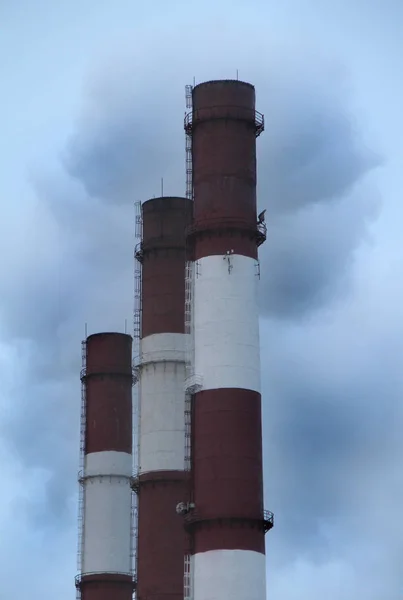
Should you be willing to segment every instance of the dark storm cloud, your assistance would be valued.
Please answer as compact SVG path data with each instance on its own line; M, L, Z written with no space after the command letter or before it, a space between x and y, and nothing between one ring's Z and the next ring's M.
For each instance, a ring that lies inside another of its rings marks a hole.
M83 183L88 194L115 203L130 201L130 196L134 202L136 190L142 186L142 180L147 179L154 176L154 165L160 162L155 158L158 145L153 138L144 135L144 124L136 119L128 119L123 116L121 122L115 120L103 123L93 136L87 137L82 131L71 142L65 156L64 163L69 174ZM138 135L141 129L143 135Z
M335 328L318 327L320 334L312 332L317 310L348 294L357 250L370 239L370 224L379 211L379 200L370 172L381 163L378 156L367 148L359 127L349 109L348 95L342 96L331 86L327 90L320 74L306 81L302 73L296 86L290 78L286 87L273 85L270 97L260 99L266 114L266 132L259 142L258 168L260 208L267 208L268 239L261 252L261 306L263 315L272 318L262 326L263 345L262 366L264 389L264 433L267 507L275 510L276 526L268 539L269 561L280 567L302 557L311 563L321 565L346 555L343 540L365 537L365 524L358 525L359 515L369 513L372 500L365 496L376 485L385 485L383 462L389 464L396 447L396 408L402 384L397 375L398 367L389 350L396 345L396 331L390 329L387 344L377 332L366 335L366 329L357 329L354 315L331 315L339 321ZM379 317L368 313L368 326ZM384 541L377 547L384 553Z
M391 326L382 337L373 331L357 330L345 314L341 323L335 316L335 325L318 328L316 335L306 326L298 332L282 331L284 342L270 325L262 328L265 335L262 359L264 377L265 456L267 505L276 512L276 528L270 541L276 548L276 555L272 560L279 564L304 556L317 563L330 561L342 551L343 537L347 539L362 514L378 503L373 498L375 485L387 492L389 475L386 469L400 444L400 397L403 385L395 352L397 337ZM331 544L325 527L334 527L340 538L333 534ZM361 344L364 350L358 353Z
M151 196L160 194L160 182L162 177L166 178L165 186L177 183L178 187L173 193L182 194L184 187L182 173L184 166L184 141L182 104L172 101L172 87L165 92L163 105L152 98L161 98L161 88L148 87L146 96L139 88L132 89L129 82L121 81L114 82L117 88L112 95L106 84L99 86L97 93L104 93L106 98L100 107L98 94L86 109L87 118L81 120L79 128L69 142L62 158L67 174L82 184L88 195L115 205L132 203L136 200L144 200ZM90 118L93 111L97 112L96 118ZM167 118L167 111L171 112L171 118Z
M268 239L261 252L262 264L261 308L264 315L289 319L300 318L310 314L315 309L322 306L339 294L347 291L351 264L354 259L354 252L366 238L369 222L375 217L379 205L376 193L366 180L366 176L381 163L380 156L367 148L349 110L348 101L324 87L325 83L317 76L297 85L289 81L287 86L273 87L264 107L269 116L267 130L259 144L259 195L261 208L267 208Z
M92 99L98 112L94 116L92 103L61 154L62 173L37 175L34 184L42 209L49 217L45 227L37 220L46 259L22 265L19 284L5 297L9 319L8 335L25 338L27 355L23 381L15 395L18 408L3 424L3 434L29 469L40 467L46 471L46 502L40 505L32 500L27 511L36 524L43 523L47 511L58 524L68 517L69 498L76 494L75 473L78 462L78 444L80 345L85 320L90 322L90 331L123 328L124 318L130 323L132 308L133 201L159 193L160 176L167 174L173 193L182 194L184 185L184 140L182 127L183 107L177 103L170 119L144 96L138 97L122 84L121 99L105 94ZM279 127L272 141L268 127L266 147L262 144L260 162L261 197L267 197L269 233L262 264L262 284L270 295L264 304L266 314L287 316L304 313L323 301L321 294L340 278L357 242L364 235L367 206L355 200L350 204L328 199L350 188L367 168L365 161L357 158L354 169L345 168L336 183L330 181L330 162L343 155L343 135L332 159L325 159L336 138L329 133L331 126L322 125L323 137L314 131L308 104L306 124L300 107L299 119L304 126L294 139L295 124L288 129L287 123L296 119L292 101L283 115L284 128ZM271 163L286 144L295 148L294 158L275 168ZM13 293L25 300L22 322L14 320ZM305 177L300 174L297 157L306 147L313 167L305 167ZM270 205L271 199L282 190L287 203L286 212ZM344 236L340 247L332 238L338 226ZM260 96L260 102L265 112L271 111L269 97ZM292 195L291 175L303 196ZM320 175L327 165L326 183L320 187ZM345 139L350 140L350 129L345 127ZM315 195L313 191L317 184L321 190ZM326 208L320 201L326 197ZM315 114L321 114L317 105ZM279 178L273 179L276 170Z
M266 137L262 142L259 165L260 171L260 186L267 199L270 216L290 212L294 213L299 209L317 203L321 203L342 198L360 181L362 177L380 163L380 155L366 147L346 99L341 99L321 88L324 84L317 75L317 80L308 81L298 87L292 86L278 92L274 89L264 108L269 115Z
M293 215L282 215L268 219L268 239L261 253L262 269L260 298L263 315L285 319L297 319L310 315L314 310L319 308L348 292L355 252L361 244L368 239L368 224L376 213L376 200L370 189L368 194L346 196L328 206L317 204L298 211Z
M123 80L120 91L109 94L103 89L84 111L75 131L62 150L59 169L31 173L30 181L37 197L27 229L29 236L25 241L26 247L36 249L26 255L10 278L1 282L4 339L21 344L20 370L18 380L13 390L14 409L4 416L0 428L2 437L29 471L41 470L41 494L19 500L19 504L33 524L42 530L71 523L71 498L75 497L79 441L81 342L84 336L84 324L88 322L88 333L105 330L124 331L125 319L130 333L133 304L134 201L158 192L164 168L172 169L172 161L176 161L180 181L183 162L182 110L178 107L178 154L170 153L172 141L170 137L175 118L165 126L166 138L157 136L156 131L163 116L146 97L138 98Z
M256 81L259 107L266 113L266 132L259 141L258 169L260 206L267 209L268 239L261 252L262 264L261 307L263 315L288 319L306 316L348 290L350 267L355 251L366 237L368 223L376 214L378 199L369 185L365 189L365 176L381 163L379 155L366 147L353 115L349 111L348 101L337 87L337 83L328 81L328 65L313 72L301 64L293 69L268 72L263 86ZM177 182L171 193L183 194L183 138L181 105L172 102L174 118L170 119L150 101L139 94L139 90L127 88L120 99L105 102L103 107L88 107L88 116L96 110L96 118L87 118L70 141L63 158L67 172L81 184L89 195L116 205L159 193L160 175L169 174L169 179ZM155 98L160 96L159 91L154 91Z

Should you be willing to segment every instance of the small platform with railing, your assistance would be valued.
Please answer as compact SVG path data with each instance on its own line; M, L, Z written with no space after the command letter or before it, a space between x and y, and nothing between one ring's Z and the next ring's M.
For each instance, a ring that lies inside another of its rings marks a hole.
M208 525L215 523L219 525L233 525L237 523L245 525L249 523L251 527L255 527L261 529L266 534L274 525L274 514L270 511L264 509L260 515L213 515L215 514L206 515L200 512L196 509L191 509L184 516L185 528L190 529L197 526Z
M248 222L241 218L235 217L223 216L218 218L210 218L200 221L196 221L186 229L186 234L188 245L191 246L195 238L199 237L215 235L222 235L225 231L232 235L238 233L255 241L257 247L261 246L266 240L267 236L267 227L265 222Z
M136 366L132 366L130 370L121 369L119 366L113 365L103 365L95 369L88 369L87 367L83 367L80 372L80 378L83 383L88 377L96 376L121 377L131 377L132 381L132 385L135 385L138 379L138 369Z
M120 584L124 582L131 583L133 592L136 588L137 581L134 574L125 572L111 571L103 571L99 572L85 572L78 574L75 578L75 587L80 590L84 582L102 582L106 581Z
M265 123L263 114L251 108L236 106L224 106L220 105L203 108L194 109L186 114L184 120L184 128L186 135L191 136L193 133L195 125L204 121L219 120L234 120L250 122L254 124L256 138L259 137L264 130Z

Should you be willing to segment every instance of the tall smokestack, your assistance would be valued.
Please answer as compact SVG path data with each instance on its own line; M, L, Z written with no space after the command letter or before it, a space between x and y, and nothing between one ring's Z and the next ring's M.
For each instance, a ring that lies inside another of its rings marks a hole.
M139 470L135 488L138 494L137 596L137 600L183 600L183 571L185 548L185 536L182 520L176 515L176 507L188 494L188 474L185 470L185 354L186 348L184 326L185 300L185 231L192 218L192 202L185 198L163 197L146 201L142 207L142 240L135 256L142 266L141 281L141 324L139 366L139 426L138 430L139 448Z
M191 538L190 567L185 567L185 600L264 600L266 596L265 534L273 525L273 515L263 509L263 491L258 294L259 273L258 247L266 238L265 223L258 222L256 204L256 138L263 130L263 116L255 111L255 91L252 85L237 80L203 82L192 89L192 110L185 119L185 129L191 144L194 205L194 221L188 233L193 282L192 321L194 350L188 387L193 393L192 422L192 498L184 521Z
M100 333L89 336L83 344L82 401L80 495L79 574L76 580L76 586L82 600L131 600L133 591L132 548L132 494L131 487L132 465L132 338L128 335L117 333Z

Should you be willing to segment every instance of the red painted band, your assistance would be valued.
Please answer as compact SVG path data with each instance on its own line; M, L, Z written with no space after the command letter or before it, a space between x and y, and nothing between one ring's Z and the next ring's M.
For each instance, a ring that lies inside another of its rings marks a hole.
M115 600L132 600L132 596L135 585L132 577L127 575L111 573L102 573L100 574L91 574L82 576L80 584L81 596L81 600L109 600L112 598Z
M185 231L191 223L193 204L188 198L163 197L149 200L143 204L142 277L142 337L158 333L184 333L184 320L185 286L184 276L186 255Z
M189 477L188 473L184 471L174 470L158 470L140 474L139 479L140 484L144 484L151 483L151 484L169 482L179 482L188 481Z
M170 472L170 479L154 480L150 478L139 487L138 559L138 571L137 592L138 600L168 595L170 600L183 600L183 584L185 545L186 540L184 528L183 517L177 514L176 507L178 503L186 501L188 497L188 484L184 472Z
M193 437L192 452L192 476L193 498L198 522L194 528L194 551L198 552L221 548L232 549L249 549L264 553L263 507L262 433L261 428L261 395L253 391L235 388L229 389L228 388L201 391L194 396L192 432Z
M131 363L132 339L129 335L114 333L103 333L89 336L86 342L86 377L84 381L85 388L86 414L85 453L108 451L115 451L132 453L132 367Z
M258 255L259 236L257 229L256 188L256 136L255 91L253 86L243 82L231 80L205 82L193 88L192 137L192 158L194 201L194 220L192 226L193 231L188 235L188 255L192 261L208 256L225 254L229 251L241 255L256 259Z

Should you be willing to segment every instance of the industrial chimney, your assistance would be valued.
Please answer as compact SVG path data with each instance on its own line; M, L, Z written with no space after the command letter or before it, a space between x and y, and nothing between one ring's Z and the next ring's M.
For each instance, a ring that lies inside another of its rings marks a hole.
M79 475L80 490L78 566L79 574L76 578L77 596L83 600L131 600L134 588L133 567L133 543L132 526L133 520L131 480L132 472L132 338L128 335L117 333L100 333L89 336L82 344L83 367L81 372L82 388L81 431L81 469Z
M185 306L185 231L192 219L192 202L185 198L161 197L148 200L142 204L140 217L142 228L141 240L136 249L137 279L140 283L141 308L134 321L140 323L140 332L134 332L140 339L139 356L137 362L138 378L138 414L136 427L138 443L138 470L134 488L138 495L137 589L136 600L183 600L183 569L185 550L185 534L182 521L178 518L176 510L178 504L188 493L189 473L186 469L185 404L185 373L186 341L184 320Z
M185 600L264 600L266 596L265 533L273 526L273 514L263 509L263 494L259 324L257 295L260 275L258 247L267 239L263 213L257 218L256 197L256 138L264 129L263 115L255 111L255 91L252 85L239 80L209 81L188 89L187 103L190 110L185 119L188 154L188 188L194 197L193 222L187 233L188 255L187 288L191 290L190 315L187 320L191 324L192 352L186 386L192 397L191 498L182 517L189 536L189 555L185 562Z

